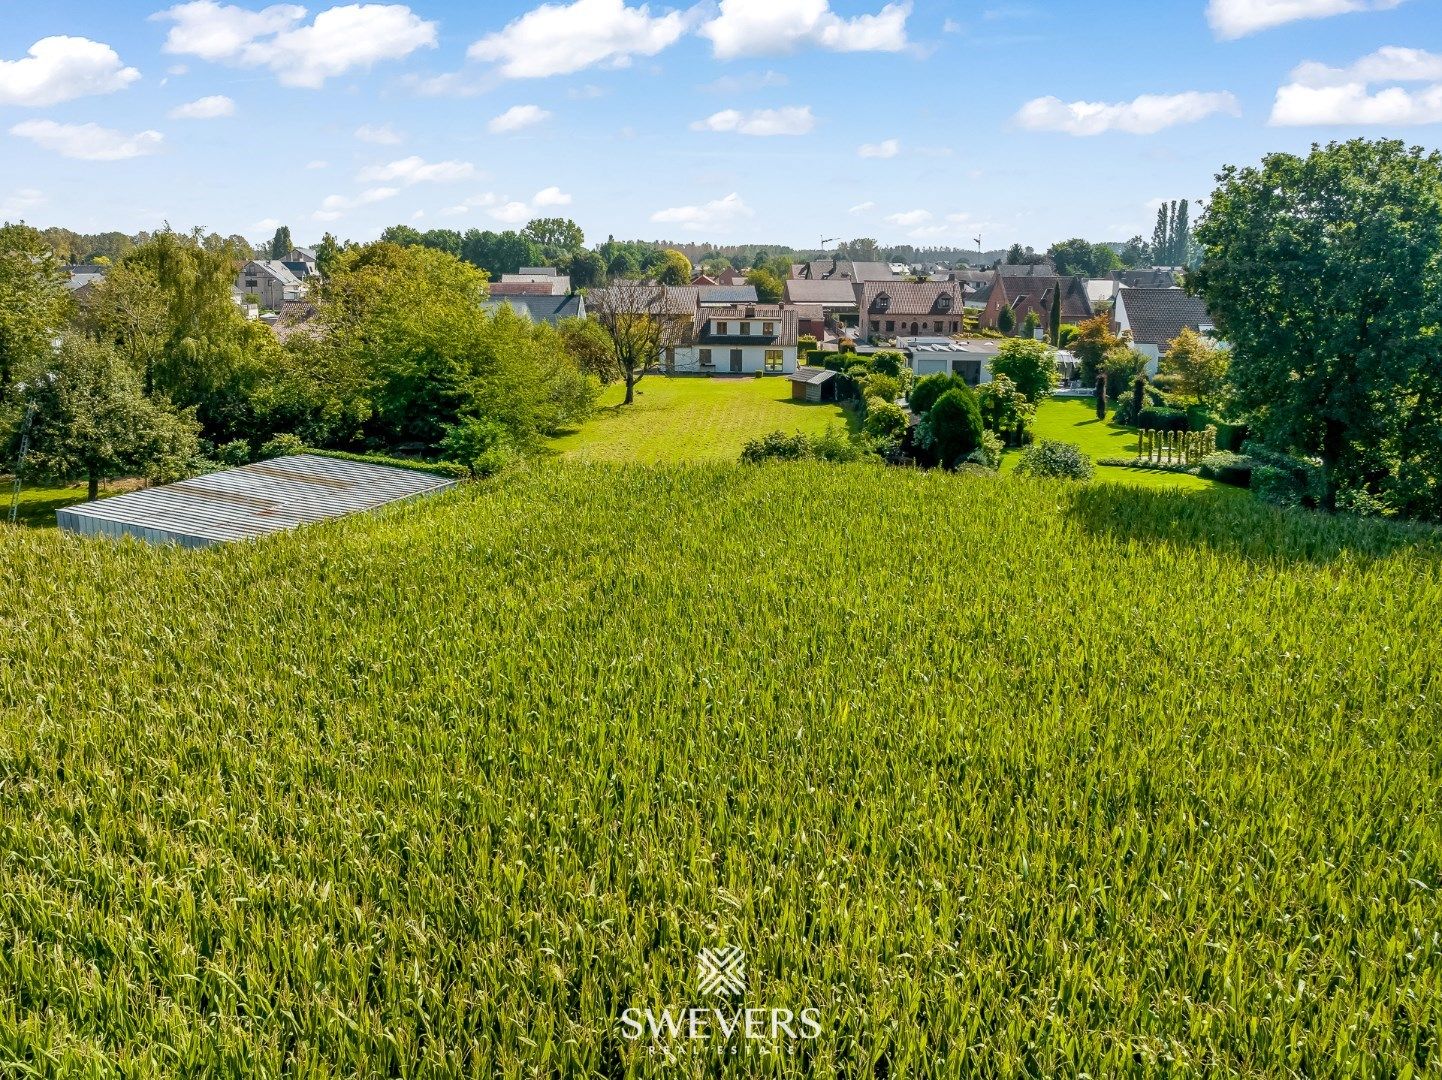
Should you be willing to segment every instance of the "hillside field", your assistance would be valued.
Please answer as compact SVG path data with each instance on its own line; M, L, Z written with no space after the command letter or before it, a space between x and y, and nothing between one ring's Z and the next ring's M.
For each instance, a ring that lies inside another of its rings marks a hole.
M1224 496L816 465L647 468L552 462L425 502L242 546L196 552L77 540L53 531L0 529L0 1075L58 1077L704 1076L1436 1075L1442 1004L1441 578L1435 534L1282 512ZM623 1011L698 1005L697 951L729 944L747 955L746 1006L819 1011L819 1034L756 1057L713 1038L672 1064L620 1027Z

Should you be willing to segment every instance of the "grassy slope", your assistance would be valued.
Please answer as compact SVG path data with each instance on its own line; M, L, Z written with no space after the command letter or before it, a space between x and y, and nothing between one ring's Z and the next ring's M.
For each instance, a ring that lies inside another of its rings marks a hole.
M55 511L86 501L87 493L86 485L81 484L52 488L36 487L22 487L17 517L18 524L35 528L55 527ZM0 477L0 522L9 522L13 477ZM119 486L104 485L101 490L102 497L130 489L130 484Z
M1134 429L1117 427L1096 419L1094 398L1051 398L1039 406L1033 429L1036 437L1076 444L1094 460L1136 454L1137 437ZM1160 489L1205 490L1221 487L1211 481L1189 475L1101 466L1097 471L1097 479L1134 486ZM1004 471L1014 468L1020 456L1014 452L1007 455L1003 463Z
M747 440L776 430L820 433L833 423L847 423L847 412L834 404L807 404L790 401L791 383L783 378L732 379L668 378L652 374L639 383L634 406L619 408L625 388L614 385L606 389L599 414L580 431L553 441L553 448L571 457L603 462L670 462L711 460L736 461Z
M127 1075L678 1075L617 1035L620 1010L694 1004L695 951L727 943L746 948L753 977L747 1005L823 1008L825 1033L801 1058L731 1059L731 1074L932 1076L1165 1072L1318 1075L1437 1070L1442 974L1435 896L1442 885L1442 787L1438 786L1439 556L1383 525L1281 513L1223 496L964 478L861 466L610 468L559 463L424 503L259 543L198 554L69 540L53 532L0 534L0 793L0 1054L48 1076Z

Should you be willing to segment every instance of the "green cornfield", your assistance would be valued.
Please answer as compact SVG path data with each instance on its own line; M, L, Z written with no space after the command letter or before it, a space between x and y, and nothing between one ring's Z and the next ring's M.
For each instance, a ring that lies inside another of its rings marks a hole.
M816 465L646 468L556 462L379 515L198 554L11 529L0 541L0 1077L1245 1076L1421 1076L1442 1073L1442 739L1442 544L1424 531L1272 511L1230 491L1184 493ZM725 1006L819 1011L814 1039L629 1038L623 1014L711 1005L697 987L697 953L725 945L745 950L746 991Z

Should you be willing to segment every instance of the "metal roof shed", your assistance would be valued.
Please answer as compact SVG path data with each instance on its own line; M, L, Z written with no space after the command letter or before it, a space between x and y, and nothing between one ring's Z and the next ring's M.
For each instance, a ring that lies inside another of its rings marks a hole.
M409 469L310 455L296 455L202 476L171 485L139 491L57 511L59 528L82 536L131 537L153 544L173 544L188 548L252 539L377 508L394 502L435 493L454 486L455 481Z

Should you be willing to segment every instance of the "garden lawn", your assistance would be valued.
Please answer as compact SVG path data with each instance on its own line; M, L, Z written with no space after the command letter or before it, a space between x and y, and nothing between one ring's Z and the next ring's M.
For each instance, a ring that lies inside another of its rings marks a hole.
M1034 437L1074 444L1095 461L1110 457L1133 456L1137 449L1137 431L1133 428L1115 426L1109 421L1099 421L1095 414L1095 398L1050 398L1040 403L1032 428ZM1157 489L1212 490L1223 486L1212 481L1185 474L1098 465L1096 480ZM1007 454L1002 465L1003 472L1015 469L1021 453L1014 451Z
M623 407L624 385L607 386L596 416L579 430L552 441L552 448L569 458L603 462L634 462L649 463L738 459L746 441L773 431L820 434L833 424L847 424L851 413L836 404L809 404L792 402L790 381L782 377L748 378L704 378L649 375L637 385L634 405Z
M56 524L56 511L86 501L87 491L86 484L55 487L22 487L17 516L17 524L34 528L53 528ZM0 522L8 522L11 504L13 477L2 477L0 481ZM131 482L123 485L102 485L101 497L129 490L135 485Z

